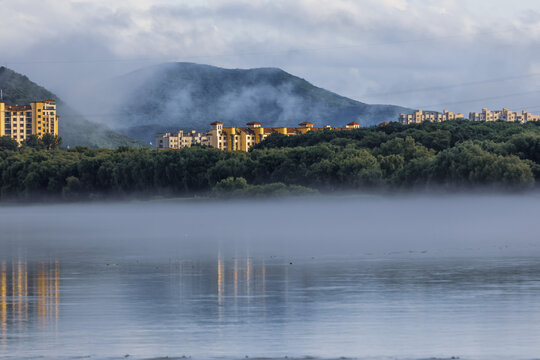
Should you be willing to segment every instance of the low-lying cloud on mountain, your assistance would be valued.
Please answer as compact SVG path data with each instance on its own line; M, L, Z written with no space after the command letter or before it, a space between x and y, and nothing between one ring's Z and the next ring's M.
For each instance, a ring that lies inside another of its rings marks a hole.
M399 113L408 109L391 105L370 105L346 98L317 87L302 79L276 68L244 69L227 69L190 63L169 63L142 69L86 89L78 97L82 101L77 105L90 119L107 124L123 134L145 141L152 141L156 132L184 129L208 130L210 122L218 120L228 125L241 126L250 121L259 121L266 126L293 126L304 121L310 121L319 126L329 125L342 126L351 121L356 121L364 125L374 125L384 121L395 121Z
M115 132L104 124L97 124L92 122L85 118L62 100L57 95L33 82L27 77L4 67L0 67L0 87L3 93L3 101L9 105L22 104L28 104L32 101L50 99L56 100L58 113L60 117L59 126L59 131L63 146L73 146L82 145L92 147L98 147L113 148L124 145L134 147L146 146L140 142Z

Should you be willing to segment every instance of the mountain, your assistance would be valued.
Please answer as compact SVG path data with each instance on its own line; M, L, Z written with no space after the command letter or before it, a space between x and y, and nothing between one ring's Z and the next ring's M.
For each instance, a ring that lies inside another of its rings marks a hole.
M116 131L143 141L153 141L155 133L179 129L207 130L211 122L218 120L228 125L242 126L251 121L259 121L265 126L293 126L304 121L310 121L319 126L329 125L342 126L354 120L364 125L373 125L386 121L395 121L400 113L410 109L389 105L370 105L347 98L317 87L302 79L277 68L239 69L227 69L191 63L169 63L141 69L90 89L80 96L86 103L97 104L108 114L106 121ZM90 115L94 109L81 109Z
M81 145L93 147L98 147L113 148L124 145L134 147L144 147L147 145L142 142L117 133L104 125L91 122L74 110L53 93L31 81L25 76L4 67L0 67L0 87L3 91L3 102L10 105L21 104L28 104L32 101L48 99L54 99L57 103L57 112L60 117L59 122L59 134L62 139L62 146L72 146Z

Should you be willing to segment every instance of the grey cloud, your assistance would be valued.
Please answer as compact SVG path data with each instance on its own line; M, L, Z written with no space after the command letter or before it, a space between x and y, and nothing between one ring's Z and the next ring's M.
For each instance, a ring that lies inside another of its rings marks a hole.
M540 54L536 39L540 20L537 9L521 11L519 16L501 20L488 16L480 17L465 8L474 7L463 1L347 1L321 2L301 1L207 1L205 6L182 3L156 2L151 6L141 6L146 2L134 1L127 6L109 5L105 2L71 2L61 11L52 6L49 14L57 24L47 29L47 46L38 43L19 52L8 55L14 67L46 85L53 84L60 94L69 97L80 83L123 73L156 61L190 61L228 67L244 67L279 66L320 86L359 100L377 103L392 103L411 107L447 103L451 109L464 112L483 106L502 107L519 107L535 101L534 96L457 104L462 100L501 96L535 88L538 79L525 79L486 86L466 86L428 92L417 92L383 95L410 89L420 89L533 72ZM63 66L38 62L54 58L74 62ZM77 12L76 21L60 18L69 8ZM96 66L89 65L89 61L111 59ZM8 29L13 38L17 39L17 29ZM38 64L22 64L27 59L36 60ZM59 4L51 0L47 4Z

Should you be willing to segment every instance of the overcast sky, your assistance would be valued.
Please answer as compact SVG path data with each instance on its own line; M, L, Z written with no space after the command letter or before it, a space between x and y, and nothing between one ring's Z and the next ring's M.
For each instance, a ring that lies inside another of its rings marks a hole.
M463 112L480 110L484 106L495 108L509 107L517 111L525 107L540 114L540 2L536 0L319 0L282 1L278 0L175 0L0 0L2 45L0 63L25 74L69 101L74 87L164 61L189 61L233 68L278 67L334 92L368 103L390 103L414 108L447 109Z

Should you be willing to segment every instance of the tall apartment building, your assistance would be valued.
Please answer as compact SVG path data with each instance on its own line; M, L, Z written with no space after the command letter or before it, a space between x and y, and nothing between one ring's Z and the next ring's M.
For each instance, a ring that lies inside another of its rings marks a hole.
M270 135L275 133L288 136L304 134L310 131L331 130L335 130L340 129L329 126L321 127L315 127L313 123L309 122L301 122L298 127L262 127L261 122L254 122L246 123L247 127L224 127L222 122L216 121L211 124L211 130L209 131L210 145L221 150L228 151L248 151L256 144L260 143ZM359 128L361 125L355 122L351 122L342 130Z
M262 127L261 122L249 122L246 127L224 127L222 122L216 121L211 124L211 128L209 135L211 140L210 145L221 150L228 151L247 151L253 146L261 142L273 133L277 133L285 135L293 135L305 133L314 129L314 124L309 122L302 122L299 127L274 127L270 128Z
M20 144L31 135L35 135L41 137L48 133L58 136L58 116L56 110L56 101L48 100L31 102L29 105L10 105L0 102L0 136L8 136Z
M444 121L460 119L464 119L464 115L462 114L450 112L448 110L444 110L442 113L438 112L418 110L411 114L399 114L399 122L406 125L409 124L417 124L422 123L426 121L435 122L440 122Z
M210 142L208 134L199 133L194 130L185 133L181 130L174 133L161 133L156 135L155 140L155 145L157 149L181 149L189 147L196 144L205 145L209 146Z
M535 115L531 114L525 110L520 113L511 111L511 110L505 108L499 111L491 111L485 108L479 113L471 112L469 115L469 120L474 121L500 121L517 122L524 123L532 121L540 121L540 115Z

